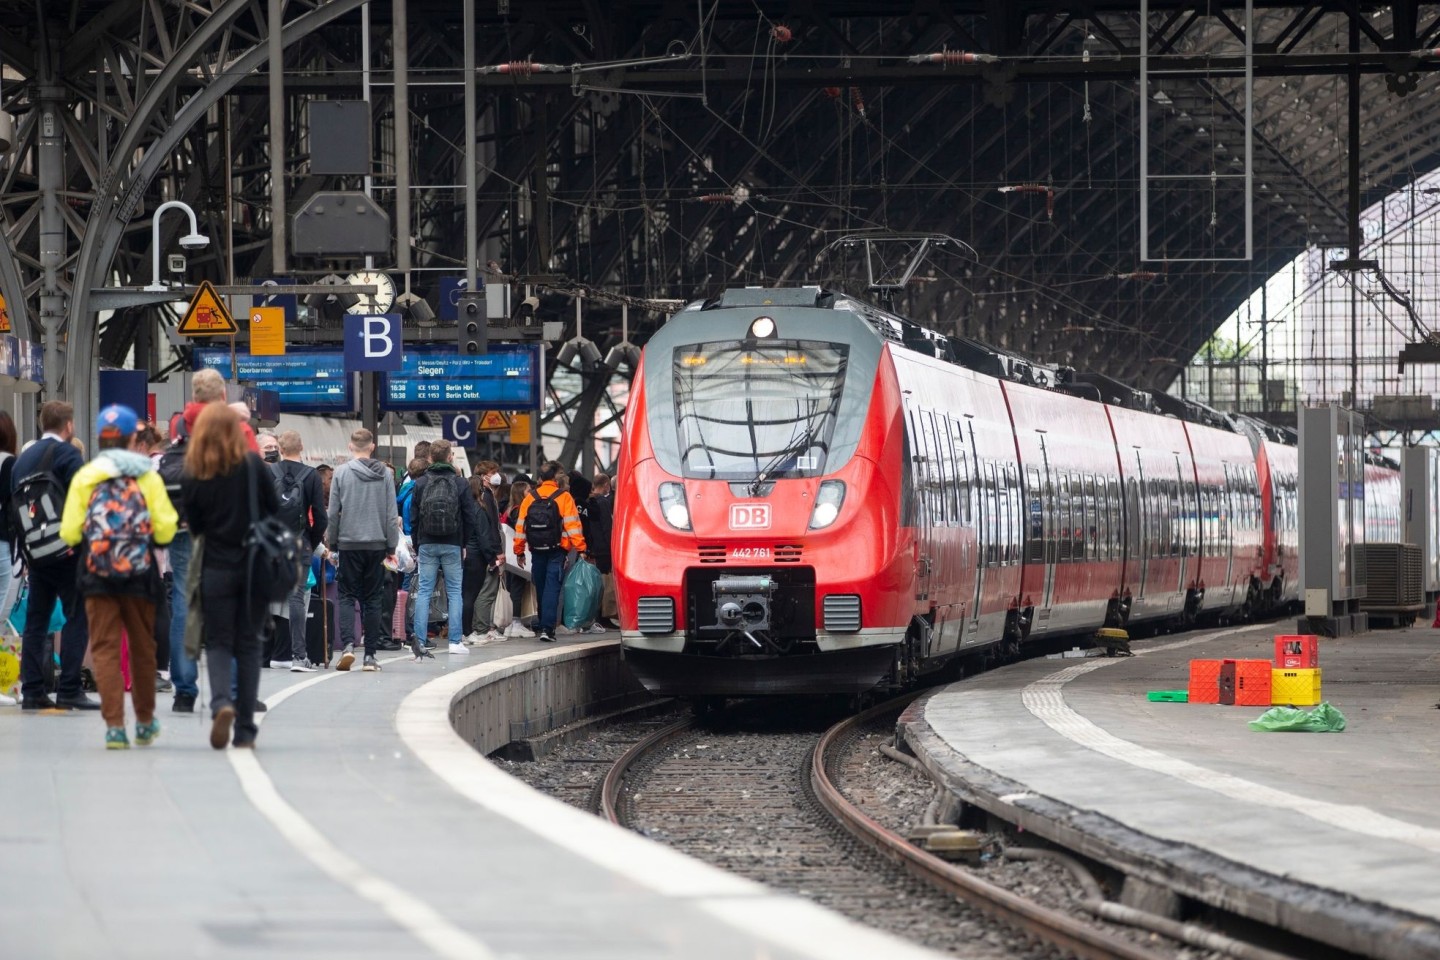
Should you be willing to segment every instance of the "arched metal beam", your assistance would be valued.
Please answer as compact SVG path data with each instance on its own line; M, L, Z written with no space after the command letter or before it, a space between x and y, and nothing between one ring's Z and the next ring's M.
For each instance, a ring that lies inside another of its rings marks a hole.
M75 268L74 290L68 314L69 347L65 362L65 392L78 411L77 422L87 441L94 403L98 323L88 304L91 287L107 273L122 238L128 214L189 128L247 75L260 69L269 54L265 44L258 44L232 62L225 71L187 100L161 135L151 142L121 191L115 187L124 176L122 170L180 78L186 74L193 60L251 5L249 0L227 0L188 38L148 90L112 153L112 164L93 205L86 234ZM286 48L362 5L365 0L332 0L282 26L282 41Z

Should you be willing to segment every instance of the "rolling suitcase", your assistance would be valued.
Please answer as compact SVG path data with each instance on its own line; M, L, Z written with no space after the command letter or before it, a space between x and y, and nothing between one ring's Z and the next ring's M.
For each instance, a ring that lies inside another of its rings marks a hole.
M307 615L306 636L307 657L316 665L326 665L328 657L327 642L336 636L336 620L335 603L316 592L312 594Z

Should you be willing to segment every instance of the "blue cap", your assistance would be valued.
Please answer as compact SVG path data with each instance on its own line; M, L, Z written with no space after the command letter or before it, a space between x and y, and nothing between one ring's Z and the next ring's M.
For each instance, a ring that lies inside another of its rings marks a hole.
M133 435L138 427L138 417L134 410L126 406L116 404L105 407L98 415L96 426L97 436L114 438Z

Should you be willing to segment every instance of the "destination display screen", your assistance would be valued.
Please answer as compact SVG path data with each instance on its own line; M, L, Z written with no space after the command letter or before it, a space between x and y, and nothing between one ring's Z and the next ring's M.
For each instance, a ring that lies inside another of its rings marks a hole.
M537 409L539 397L538 347L529 345L496 345L484 356L461 356L452 345L428 344L404 348L401 371L382 375L381 404L383 409L397 411L473 411L481 408L514 411Z
M278 394L281 410L296 413L340 414L355 411L353 383L354 377L345 373L343 354L339 351L289 351L286 355L253 357L245 350L236 351L237 374L231 367L231 350L227 347L196 347L194 351L195 369L210 368L216 370L228 379L252 384L257 388L274 391Z

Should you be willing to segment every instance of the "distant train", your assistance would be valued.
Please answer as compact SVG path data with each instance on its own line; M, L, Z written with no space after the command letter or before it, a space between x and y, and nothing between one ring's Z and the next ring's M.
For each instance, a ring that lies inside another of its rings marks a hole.
M623 432L613 551L625 659L644 685L656 694L694 696L864 692L882 683L902 685L962 654L987 649L1012 654L1030 639L1159 621L1182 626L1201 618L1241 617L1290 605L1298 598L1298 457L1292 434L1098 376L1048 370L972 341L941 336L857 299L808 287L734 290L687 306L649 340L636 378ZM1399 538L1399 471L1377 461L1366 467L1367 528L1375 540Z

